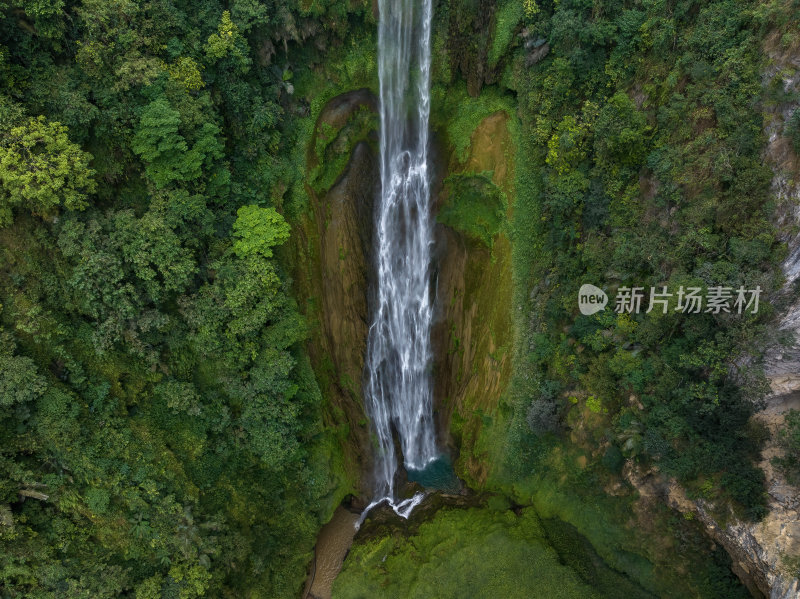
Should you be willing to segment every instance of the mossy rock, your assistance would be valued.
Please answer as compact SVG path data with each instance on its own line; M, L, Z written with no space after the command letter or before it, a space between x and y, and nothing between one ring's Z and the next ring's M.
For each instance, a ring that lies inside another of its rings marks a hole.
M324 106L317 121L307 152L307 179L312 189L317 193L322 193L328 190L343 176L355 148L361 141L375 145L378 124L377 101L373 93L365 88L346 93L332 99Z

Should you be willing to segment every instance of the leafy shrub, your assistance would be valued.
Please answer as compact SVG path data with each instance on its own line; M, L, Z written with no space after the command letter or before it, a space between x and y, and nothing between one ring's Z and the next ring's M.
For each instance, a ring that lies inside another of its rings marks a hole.
M528 426L533 433L537 435L542 435L549 432L553 432L557 431L559 427L558 406L554 400L540 398L532 402L528 409L526 418Z

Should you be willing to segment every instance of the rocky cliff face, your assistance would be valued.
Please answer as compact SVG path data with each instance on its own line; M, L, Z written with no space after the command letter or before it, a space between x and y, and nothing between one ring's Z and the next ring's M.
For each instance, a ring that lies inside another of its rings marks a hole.
M374 129L371 125L377 104L375 96L369 90L358 90L332 98L321 111L308 149L306 187L310 200L308 209L294 225L295 285L300 306L309 321L311 331L308 352L326 401L325 418L327 427L339 429L348 474L358 485L353 491L367 493L367 484L362 475L370 462L369 450L371 446L362 400L362 380L368 323L367 295L371 270L372 209L380 184L378 158L374 145Z
M783 267L786 279L777 303L782 306L778 327L785 342L766 356L765 367L771 388L765 407L754 417L766 426L770 436L764 448L760 465L766 476L769 513L762 523L751 525L738 523L728 526L724 533L741 549L754 567L754 577L763 579L762 590L769 589L770 598L800 597L800 588L796 561L791 568L786 559L800 556L800 489L789 484L781 472L772 467L771 459L783 453L775 441L777 432L784 424L786 413L800 408L800 301L797 294L797 283L800 276L800 236L797 232L800 221L800 187L797 176L800 172L800 162L785 134L787 121L799 107L796 101L780 103L768 109L766 131L768 142L766 157L774 172L772 187L778 206L778 229L789 249ZM767 39L766 50L771 64L765 75L765 83L774 85L776 77L789 98L800 92L800 54L797 49L782 50L775 40Z
M297 296L311 327L308 351L326 400L326 426L338 428L350 477L361 482L353 490L367 497L371 445L368 425L363 409L362 382L368 323L368 297L372 267L373 203L380 193L374 121L376 98L367 90L357 90L331 99L320 112L307 152L306 188L310 199L307 211L294 224L294 276ZM493 236L490 244L441 223L437 225L436 270L437 319L432 333L435 355L435 397L441 444L460 456L459 471L468 479L481 482L487 474L487 463L476 444L485 418L491 418L510 378L512 333L510 314L511 290L510 242L503 231ZM435 187L440 205L453 192L440 184L446 176L482 174L504 193L510 212L513 194L511 159L513 148L504 111L485 118L475 130L467 160L461 164L447 148L439 152L442 157Z
M797 228L800 223L800 186L797 182L797 175L800 171L800 162L785 134L786 124L798 106L797 102L787 101L770 107L767 111L766 133L768 141L765 157L773 170L772 189L777 205L776 225L782 240L787 244L788 253L783 265L786 280L778 300L783 306L780 318L779 329L787 333L787 343L769 352L766 358L766 367L774 396L778 397L800 390L800 300L794 290L800 274L800 237L797 233ZM800 92L800 56L773 48L767 51L771 64L765 75L765 85L779 85L787 95Z
M676 482L653 470L642 470L631 462L626 463L622 474L637 489L642 500L655 499L662 501L672 508L690 517L696 517L704 526L708 535L725 549L732 559L732 568L755 597L767 597L771 599L795 599L800 596L800 583L783 559L800 554L800 523L797 518L799 504L796 490L788 486L769 464L770 449L766 448L761 465L767 473L767 485L769 490L768 515L759 523L740 522L730 513L726 524L721 524L713 514L715 507L702 500L690 499L683 488Z
M462 231L440 224L437 229L439 264L437 283L438 318L432 333L435 353L435 395L441 430L453 433L452 449L460 454L457 471L472 482L483 483L491 466L477 443L484 420L493 416L511 375L512 331L510 308L512 302L511 261L510 243L504 232L497 233L490 246ZM513 149L505 112L499 112L485 118L473 132L469 156L462 165L452 156L448 157L447 175L460 174L491 173L491 182L503 191L508 202L507 212L513 208L513 184L511 158ZM439 205L446 201L447 188L442 188L438 200Z

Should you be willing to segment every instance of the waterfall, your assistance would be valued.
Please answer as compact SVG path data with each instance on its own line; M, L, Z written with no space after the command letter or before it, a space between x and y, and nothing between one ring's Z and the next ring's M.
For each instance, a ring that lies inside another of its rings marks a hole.
M410 471L421 471L438 457L435 434L430 366L432 358L430 334L432 316L431 259L433 232L428 161L432 0L379 0L378 64L380 87L380 155L381 195L376 214L375 257L377 273L373 319L369 330L365 368L365 402L377 442L375 466L375 498L372 505L386 501L404 518L421 499L421 494L396 504L394 481L398 466L393 433L397 434L405 466Z

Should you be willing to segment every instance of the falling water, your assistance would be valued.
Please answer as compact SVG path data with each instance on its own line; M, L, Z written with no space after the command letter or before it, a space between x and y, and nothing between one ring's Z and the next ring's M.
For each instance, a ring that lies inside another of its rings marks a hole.
M428 133L430 102L430 44L432 0L379 0L380 18L378 44L381 132L380 143L381 195L376 217L376 256L377 280L376 301L367 344L365 400L377 440L375 504L386 501L404 518L421 499L421 494L396 503L394 484L398 464L393 435L396 430L406 469L419 472L438 458L432 412L431 355L430 333L432 314L431 277L431 252L433 240L428 165Z

